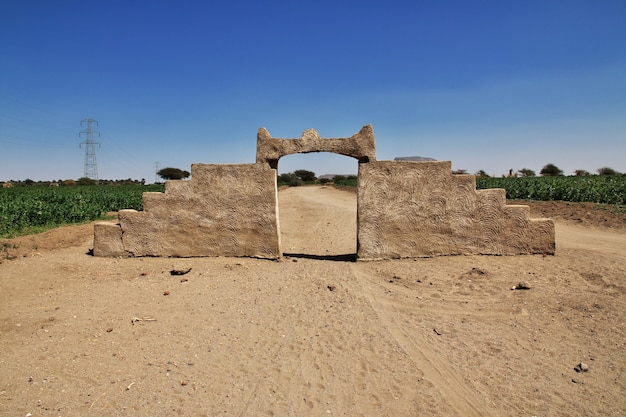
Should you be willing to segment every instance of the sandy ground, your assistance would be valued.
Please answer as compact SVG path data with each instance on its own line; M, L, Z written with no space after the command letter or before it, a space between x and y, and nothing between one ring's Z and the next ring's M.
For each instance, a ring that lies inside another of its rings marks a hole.
M106 259L87 255L92 243L92 225L61 228L39 235L3 242L0 281L0 415L7 416L621 416L626 414L626 231L622 226L624 213L599 228L589 222L584 212L557 219L557 256L467 256L354 263L356 195L324 187L299 187L280 191L280 214L284 252L290 255L279 262L253 259L215 258L169 259L156 258ZM529 283L530 290L511 290L520 280ZM190 269L186 275L171 275L170 271ZM581 362L588 366L588 372L575 372Z

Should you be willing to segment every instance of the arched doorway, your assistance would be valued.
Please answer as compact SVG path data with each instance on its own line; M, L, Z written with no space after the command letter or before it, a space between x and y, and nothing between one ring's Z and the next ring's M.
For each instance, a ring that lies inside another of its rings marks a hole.
M280 187L278 193L278 223L280 223L282 256L344 261L356 261L357 245L357 200L356 187L346 190L337 189L331 184L318 183ZM358 163L354 158L323 152L325 153L296 154L282 157L278 163L278 174L291 173L301 169L314 172L317 177L324 175L357 175Z

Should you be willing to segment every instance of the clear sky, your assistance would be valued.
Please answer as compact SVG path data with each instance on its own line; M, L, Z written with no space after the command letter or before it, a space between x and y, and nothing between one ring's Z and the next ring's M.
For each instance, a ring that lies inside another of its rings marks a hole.
M595 170L605 166L626 172L626 0L423 1L411 0L220 1L100 0L89 1L0 0L0 180L51 180L83 177L85 150L79 147L82 118L99 120L96 154L99 179L155 179L155 165L190 170L192 163L254 163L258 127L266 127L274 137L299 138L305 129L316 128L322 137L348 137L372 123L376 138L379 161L401 156L423 156L452 161L453 168L499 176L513 169L529 168L538 172L546 163L554 163L570 175L576 169ZM279 173L308 168L319 175L357 173L356 160L330 154L287 156L279 161Z

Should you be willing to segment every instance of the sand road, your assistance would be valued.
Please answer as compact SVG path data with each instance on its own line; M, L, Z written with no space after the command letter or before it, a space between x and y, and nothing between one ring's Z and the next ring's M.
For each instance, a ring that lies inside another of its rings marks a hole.
M324 187L298 187L279 192L282 242L286 257L279 262L242 258L163 259L159 258L111 259L95 258L85 254L91 245L91 226L63 228L46 234L48 240L68 242L60 247L38 240L20 240L38 246L27 256L0 263L0 415L5 416L259 416L622 416L626 414L626 285L626 234L557 224L557 256L469 256L370 262L351 262L356 251L356 195ZM518 281L528 281L531 290L510 290ZM192 269L184 276L171 276L170 269ZM573 368L583 361L590 371L578 374Z

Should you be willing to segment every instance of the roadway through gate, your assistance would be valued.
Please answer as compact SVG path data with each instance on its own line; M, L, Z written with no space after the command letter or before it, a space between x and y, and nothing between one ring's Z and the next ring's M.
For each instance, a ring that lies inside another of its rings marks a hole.
M312 185L312 186L289 187L279 191L279 218L283 252L284 256L299 257L306 257L320 259L352 261L356 259L356 248L357 225L356 219L357 201L355 192L339 190L329 186Z

